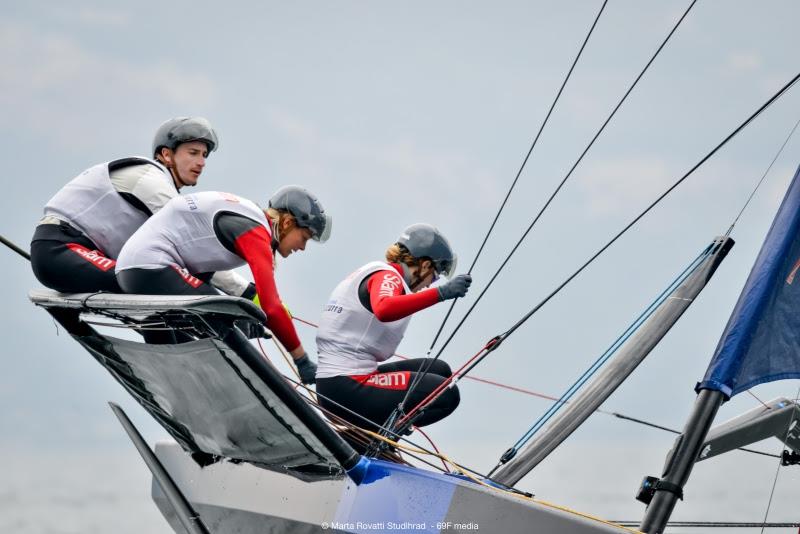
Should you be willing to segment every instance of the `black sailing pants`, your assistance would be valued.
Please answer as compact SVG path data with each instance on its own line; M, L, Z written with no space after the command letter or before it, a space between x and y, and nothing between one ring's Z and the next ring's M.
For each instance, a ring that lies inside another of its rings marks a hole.
M31 265L35 276L46 287L64 293L89 293L101 291L121 293L122 291L117 282L114 271L116 263L113 258L109 258L89 239L81 232L65 223L60 224L40 224L36 229L31 244Z
M362 376L339 376L327 378L317 378L316 387L321 406L357 426L375 431L378 425L382 425L404 397L408 388L429 358L418 358L378 365L376 373ZM406 412L409 411L453 374L446 361L436 360L428 372L414 390L406 404ZM461 398L456 386L446 389L425 411L423 415L414 422L415 426L426 426L438 421L451 414L459 404ZM364 418L375 424L367 422Z
M118 282L124 292L136 294L167 295L216 295L220 293L203 281L211 278L214 273L207 273L197 276L193 276L177 266L152 269L131 268L120 271L117 275ZM174 330L142 330L141 332L146 342L153 344L174 344L190 341L194 338L185 333Z

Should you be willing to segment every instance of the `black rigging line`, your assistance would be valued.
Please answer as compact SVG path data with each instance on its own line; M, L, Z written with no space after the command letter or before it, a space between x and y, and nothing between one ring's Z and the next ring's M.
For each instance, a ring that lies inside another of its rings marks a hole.
M546 303L559 292L589 265L675 189L742 130L779 98L789 90L800 78L799 72L777 92L742 123L696 164L637 216L627 225L545 298L510 328L498 336L497 342L492 345L492 350L496 349L499 345L523 324ZM485 357L485 353L481 358L475 361L463 374L467 373Z
M602 412L620 419L628 421L645 426L665 431L677 435L681 434L681 431L629 416L615 412ZM783 456L744 447L740 447L736 449L744 452L781 459Z
M582 44L547 113L523 161L484 238L466 274L471 274L483 250L521 175L561 95L597 24L609 0L605 0L595 18L593 23ZM451 314L458 299L454 299L437 332L426 354L430 354Z
M767 521L774 495L782 462L779 462L776 469L774 478L766 509L761 530L761 534L763 534ZM786 450L786 443L792 430L792 424L794 421L796 410L790 410L790 419L787 428L786 434L782 442L783 449ZM795 405L800 397L800 388L798 388L794 401Z
M433 361L439 357L483 297L513 255L549 206L553 200L609 123L616 113L665 46L680 25L694 6L697 0L693 0L628 89L583 151L557 187L540 210L527 229L484 288L434 357ZM409 388L403 402L399 405L402 409L414 388L428 371L433 362L429 363L417 376L413 384ZM444 321L431 346L432 349L444 325ZM445 319L449 317L455 303L454 301ZM488 237L488 234L481 247L481 251ZM498 212L494 222L499 216ZM476 256L473 266L477 260Z
M800 118L791 130L769 165L764 172L762 176L734 220L726 233L726 237L730 235L735 225L748 206L755 194L762 184L772 167L779 157L800 124Z
M0 242L4 244L12 250L24 258L30 261L30 254L26 251L19 247L9 240L4 237L5 236L0 235Z
M348 413L356 418L363 420L370 426L374 426L378 428L380 432L389 433L390 429L386 428L358 413L317 392L315 396L326 400L329 404L334 405L338 409ZM440 457L441 456L431 451L404 436L399 436L399 440L404 441L432 456ZM451 464L470 473L483 479L487 479L488 476L456 462L450 461ZM284 379L296 386L308 389L305 385L284 374ZM503 487L503 489L516 493L525 493L509 487ZM314 405L321 410L326 411L318 402ZM345 420L346 423L356 428L361 428L356 425ZM311 400L304 397L306 401L313 404ZM441 470L438 466L431 466L436 469ZM338 416L339 419L344 419Z
M466 274L471 274L483 250L523 171L557 103L599 20L607 4L607 0L605 0L592 24L555 97L521 165L476 254ZM422 367L420 372L416 373L415 377L399 405L399 411L403 411L408 399L419 383L428 372L434 362L430 361ZM444 328L453 310L458 299L453 300L427 352L426 357L430 355ZM438 353L434 360L438 358Z
M512 334L534 314L576 277L623 235L692 174L742 130L791 88L800 78L800 73L798 73L734 130L679 179L628 224L546 297L511 327L503 333L496 336L486 345L468 367L456 377L451 378L451 384L465 376L491 352L500 346L502 342ZM441 354L446 344L437 352L436 359Z

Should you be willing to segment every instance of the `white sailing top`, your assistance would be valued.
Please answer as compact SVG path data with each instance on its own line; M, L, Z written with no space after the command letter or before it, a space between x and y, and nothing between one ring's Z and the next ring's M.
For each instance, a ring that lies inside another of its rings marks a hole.
M50 199L44 209L45 218L53 218L67 223L79 230L87 237L108 257L116 258L128 238L154 213L161 209L170 199L179 195L178 191L168 170L157 162L143 158L127 158L129 159L102 163L89 168L69 182Z
M229 250L219 241L214 228L214 222L217 215L226 212L244 216L263 226L271 236L270 225L261 209L253 202L229 193L211 191L177 197L168 202L166 206L142 225L127 242L118 257L116 271L134 268L160 268L175 265L186 269L191 273L200 273L229 270L245 265L245 260Z
M317 378L324 378L343 375L360 375L373 373L377 368L378 363L392 357L404 335L410 320L410 316L394 321L382 322L360 302L358 293L360 284L369 276L378 271L394 271L386 262L374 261L363 266L350 275L335 288L324 309L316 337L318 356ZM412 293L406 283L402 281L406 293Z

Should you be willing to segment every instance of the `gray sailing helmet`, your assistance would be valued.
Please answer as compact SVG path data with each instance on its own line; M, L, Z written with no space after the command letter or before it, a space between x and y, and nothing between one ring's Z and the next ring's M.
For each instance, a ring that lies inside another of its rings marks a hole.
M458 259L449 242L439 230L431 225L423 223L417 223L406 228L398 239L397 243L405 247L412 256L419 259L430 258L437 273L449 278L454 274Z
M297 226L309 229L314 240L323 243L328 240L332 227L332 218L327 214L316 196L303 187L294 185L289 185L281 188L273 194L269 201L270 208L288 211L295 218Z
M157 155L161 148L164 147L174 150L182 143L193 141L202 141L207 145L209 153L215 151L219 144L218 137L212 126L208 120L202 117L177 117L166 121L158 128L154 137L152 148L152 155Z

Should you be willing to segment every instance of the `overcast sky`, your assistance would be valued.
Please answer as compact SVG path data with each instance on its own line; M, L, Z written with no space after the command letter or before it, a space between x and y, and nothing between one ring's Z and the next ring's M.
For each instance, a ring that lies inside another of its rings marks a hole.
M331 290L349 271L382 255L407 224L432 222L451 239L466 270L602 2L544 2L118 2L5 2L0 21L0 150L4 167L1 234L26 247L45 203L67 181L92 164L130 155L147 155L156 126L172 116L203 115L215 125L222 145L210 158L196 190L226 190L262 203L281 185L298 182L314 191L334 218L332 239L277 264L280 293L296 315L315 322ZM710 1L699 1L443 356L457 367L494 335L509 327L800 70L796 38L800 7L796 1ZM147 499L147 473L105 402L120 401L151 442L166 435L100 367L26 297L37 284L25 261L9 251L3 251L3 371L0 375L0 453L20 458L0 483L0 513L20 532L101 532L122 528L97 497L110 488L126 488L119 514L136 518L129 530L169 531ZM549 394L560 394L716 235L724 233L800 116L800 89L794 88L721 151L475 370L476 375ZM644 2L615 0L606 9L477 267L472 293L456 307L455 318L461 316L687 6L688 1ZM679 428L782 195L800 160L800 133L790 141L732 234L738 243L698 302L604 408ZM543 498L614 519L638 519L644 508L631 498L644 474L658 475L672 436L597 415L520 486ZM545 401L464 381L460 409L430 431L440 447L465 464L487 471L548 406ZM699 465L676 517L751 521L763 519L776 468L772 459L740 455ZM447 308L443 305L416 315L399 350L411 356L423 356ZM798 474L784 469L768 520L797 521ZM45 519L62 493L72 495L83 508L75 523ZM797 396L797 380L755 388L758 397ZM721 409L722 421L759 403L743 393ZM297 326L307 348L314 348L313 329ZM50 499L41 489L55 486L62 492ZM780 451L778 441L763 443L763 450ZM710 502L724 507L725 513L710 513Z

